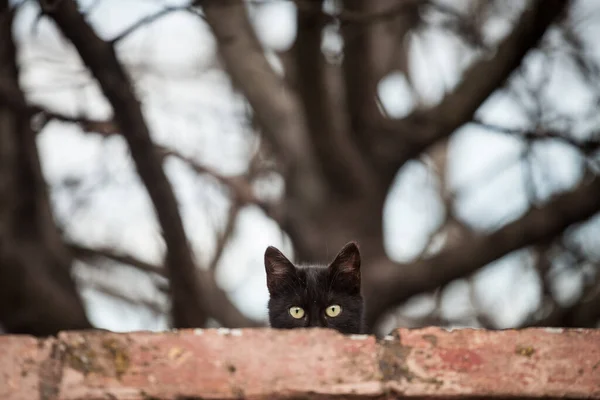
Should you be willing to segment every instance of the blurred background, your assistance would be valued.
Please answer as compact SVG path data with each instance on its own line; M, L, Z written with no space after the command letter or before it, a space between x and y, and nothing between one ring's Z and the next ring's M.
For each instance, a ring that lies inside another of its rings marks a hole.
M0 324L3 332L49 335L65 329L162 330L171 328L266 326L267 293L263 261L264 248L273 244L295 261L328 263L348 240L358 240L362 257L362 281L369 332L386 333L395 327L427 326L504 328L534 326L599 327L600 318L600 112L600 5L597 1L403 0L206 0L194 1L138 0L0 0Z

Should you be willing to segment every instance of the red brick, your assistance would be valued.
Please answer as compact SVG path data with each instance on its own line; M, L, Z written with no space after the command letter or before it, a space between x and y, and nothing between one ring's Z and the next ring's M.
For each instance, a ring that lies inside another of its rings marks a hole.
M101 332L70 332L60 334L58 339L39 341L29 337L6 336L0 338L2 361L0 365L0 399L13 400L30 399L57 400L103 399L124 400L175 399L179 396L208 399L279 399L293 396L305 398L386 398L441 399L466 397L475 398L581 398L600 399L600 330L566 330L534 329L519 331L447 330L429 328L416 330L401 329L396 332L397 339L377 341L372 337L348 337L328 330L304 330L278 331L266 329L230 330L190 330L162 333L139 332L122 334Z
M328 394L354 392L359 393L379 392L380 387L375 338L354 340L330 331L285 331L276 333L266 329L250 330L188 330L175 333L98 334L64 333L59 337L71 350L66 362L61 389L61 399L85 399L110 395L124 399L143 392L147 397L172 398L176 395L208 398L271 397L275 393L282 395L310 392ZM124 359L120 377L115 372L115 353ZM78 362L79 354L91 361L86 365ZM107 342L117 351L107 351Z
M24 400L37 399L41 397L40 393L51 394L56 390L53 386L55 375L60 373L59 365L53 365L51 361L50 356L54 339L39 341L31 336L5 335L0 335L0 399L7 400Z
M394 333L400 339L387 346L392 349L396 346L403 350L395 357L404 367L404 377L388 384L391 389L409 396L421 396L425 395L446 396L471 394L478 397L499 396L545 397L600 398L600 330L527 329L522 330L489 331L470 329L448 331L437 327L417 330L399 329Z

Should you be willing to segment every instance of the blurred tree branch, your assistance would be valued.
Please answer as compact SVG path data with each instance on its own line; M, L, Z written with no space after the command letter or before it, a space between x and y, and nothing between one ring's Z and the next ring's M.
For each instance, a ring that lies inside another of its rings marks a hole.
M203 290L204 296L211 300L204 303L208 314L213 318L225 326L230 327L246 327L261 326L262 324L243 315L231 302L225 293L219 286L216 281L214 269L203 269L197 271L198 278ZM108 259L124 265L128 265L144 272L148 272L156 274L163 277L169 278L168 271L166 268L146 262L134 256L119 252L109 248L98 248L87 246L80 244L71 242L67 245L76 258L89 262L98 259ZM172 283L169 283L169 293L172 288ZM204 301L204 299L197 299L197 301ZM110 293L117 293L115 290Z
M16 111L24 113L28 117L38 120L37 133L51 120L80 125L83 131L89 133L96 133L106 137L117 134L121 135L121 131L113 120L95 120L84 117L71 116L46 110L45 108L35 105L30 105L25 101L15 100L15 90L0 79L0 102ZM269 217L279 222L281 218L279 205L264 201L255 196L250 177L242 175L238 176L226 176L213 169L201 164L192 158L184 155L177 150L154 144L155 150L161 158L174 157L184 162L197 173L211 176L231 191L233 197L242 204L254 204L264 211ZM253 175L261 174L261 170L255 170Z
M72 242L67 242L66 244L73 254L75 258L82 260L93 260L97 258L105 258L116 262L134 267L144 272L156 274L163 277L168 277L166 269L161 266L157 266L143 261L135 257L125 254L120 254L112 249L108 248L97 248L86 246Z
M239 202L235 202L230 205L225 226L223 230L217 234L217 240L215 253L210 262L208 266L209 271L215 271L222 256L226 246L230 238L233 234L237 220L238 215L241 207Z
M476 119L471 122L481 127L491 131L523 138L524 140L531 141L546 139L554 139L566 144L580 151L585 155L589 155L594 152L600 149L600 135L598 134L590 135L593 136L587 139L579 140L569 137L564 133L549 129L539 129L536 131L531 131L519 129L513 129L486 123L477 119Z
M159 11L144 17L129 27L108 42L113 46L141 28L148 25L157 20L163 17L175 12L186 11L193 12L194 10L192 6L186 5L179 6L167 6Z
M151 311L156 314L161 315L165 314L165 310L155 301L146 299L134 298L116 289L113 285L101 282L88 282L83 285L87 288L133 305L141 306Z
M55 21L62 33L72 42L82 59L97 80L104 94L112 106L115 120L128 144L139 175L149 194L162 229L167 248L166 262L171 288L170 292L173 323L175 327L202 327L209 316L206 308L211 299L204 294L198 280L196 268L183 226L176 199L170 184L163 170L160 156L156 151L129 78L117 59L113 47L99 38L81 15L75 2L71 0L63 0L57 3L40 0L41 9Z
M300 3L297 15L298 35L291 52L295 64L290 74L295 84L294 88L298 93L307 117L308 130L312 145L323 173L328 177L327 181L333 186L333 190L340 195L362 193L373 190L372 173L359 150L348 137L349 128L345 108L344 97L334 91L341 91L342 70L338 66L328 65L321 48L322 32L326 21L321 13L315 13L314 10L322 7L322 1L315 1L308 8L305 3ZM327 157L335 152L338 157Z
M572 225L590 218L600 211L600 177L588 175L577 188L559 195L541 207L532 207L525 215L494 232L478 235L440 252L426 260L407 265L390 265L387 259L382 262L388 264L387 268L369 269L367 273L372 273L370 288L376 292L367 294L371 300L370 311L371 323L392 305L401 303L416 294L429 291L455 279L471 274L481 267L511 252L559 235Z
M600 280L596 279L593 283L587 285L579 299L569 306L563 308L554 301L550 307L550 311L543 317L537 320L529 319L523 326L553 327L567 327L590 328L597 328L600 317Z
M382 78L395 69L401 71L408 80L409 75L408 66L407 46L409 34L421 24L420 11L425 3L420 1L403 1L400 6L395 0L375 0L371 1L351 0L343 0L344 12L366 16L370 15L387 14L387 19L379 19L369 24L345 24L340 28L344 38L344 54L343 65L349 117L353 136L359 148L363 149L363 157L367 158L371 164L378 165L377 154L374 148L379 144L372 140L373 129L383 117L377 100L377 86ZM389 13L396 8L402 9L402 13ZM383 180L383 185L388 184Z
M203 9L207 21L217 41L219 53L232 80L241 90L253 109L258 121L264 130L265 138L271 143L277 154L283 175L290 177L290 190L309 204L315 205L323 202L326 187L318 172L317 162L308 140L308 128L305 114L296 95L274 71L265 57L263 49L250 23L244 2L240 0L232 0L225 4L218 0L204 0L195 2Z
M250 183L250 178L243 176L226 176L204 165L200 164L194 160L174 150L161 146L156 146L162 157L172 156L183 161L193 169L197 174L206 174L211 176L226 187L231 190L233 200L245 204L253 204L259 207L268 215L276 219L274 208L276 207L275 205L261 200L254 195L254 191Z
M436 106L428 110L418 111L401 120L383 120L378 123L384 137L376 153L385 161L386 173L391 179L399 168L408 160L418 154L437 141L449 135L462 125L470 121L477 110L486 99L504 83L514 70L518 68L529 50L536 46L548 28L564 11L570 3L568 0L534 0L523 13L512 30L498 46L493 56L476 62L464 72L461 82Z
M86 315L84 306L71 275L71 260L62 242L57 228L54 222L45 182L41 167L34 133L31 128L29 115L0 103L0 322L8 332L30 334L45 336L55 334L62 329L85 329L93 327ZM14 10L10 8L8 0L0 0L0 83L13 89L11 101L17 104L25 104L25 98L19 86L19 72L13 35Z

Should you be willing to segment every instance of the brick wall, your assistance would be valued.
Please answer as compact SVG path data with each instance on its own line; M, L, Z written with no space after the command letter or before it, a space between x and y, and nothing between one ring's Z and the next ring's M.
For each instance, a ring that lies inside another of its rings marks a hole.
M103 332L65 332L54 338L39 340L26 336L0 336L0 400L69 399L212 399L351 398L355 399L378 398L446 399L451 398L600 398L600 330L529 329L520 331L446 330L429 328L417 330L400 329L391 337L378 341L369 336L344 336L328 330L277 331L266 329L232 330L190 330L161 333L140 332L123 334Z

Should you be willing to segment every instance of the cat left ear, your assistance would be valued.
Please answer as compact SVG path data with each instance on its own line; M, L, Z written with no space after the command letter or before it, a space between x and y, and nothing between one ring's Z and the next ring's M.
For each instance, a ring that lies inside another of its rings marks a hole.
M267 285L270 295L276 294L281 288L286 286L286 282L288 282L295 277L296 272L295 267L278 249L270 245L266 250L264 256L264 261L267 279Z
M360 293L361 280L360 265L361 264L360 253L356 242L349 242L343 247L329 267L331 279L335 280L332 284L340 286L352 293Z

